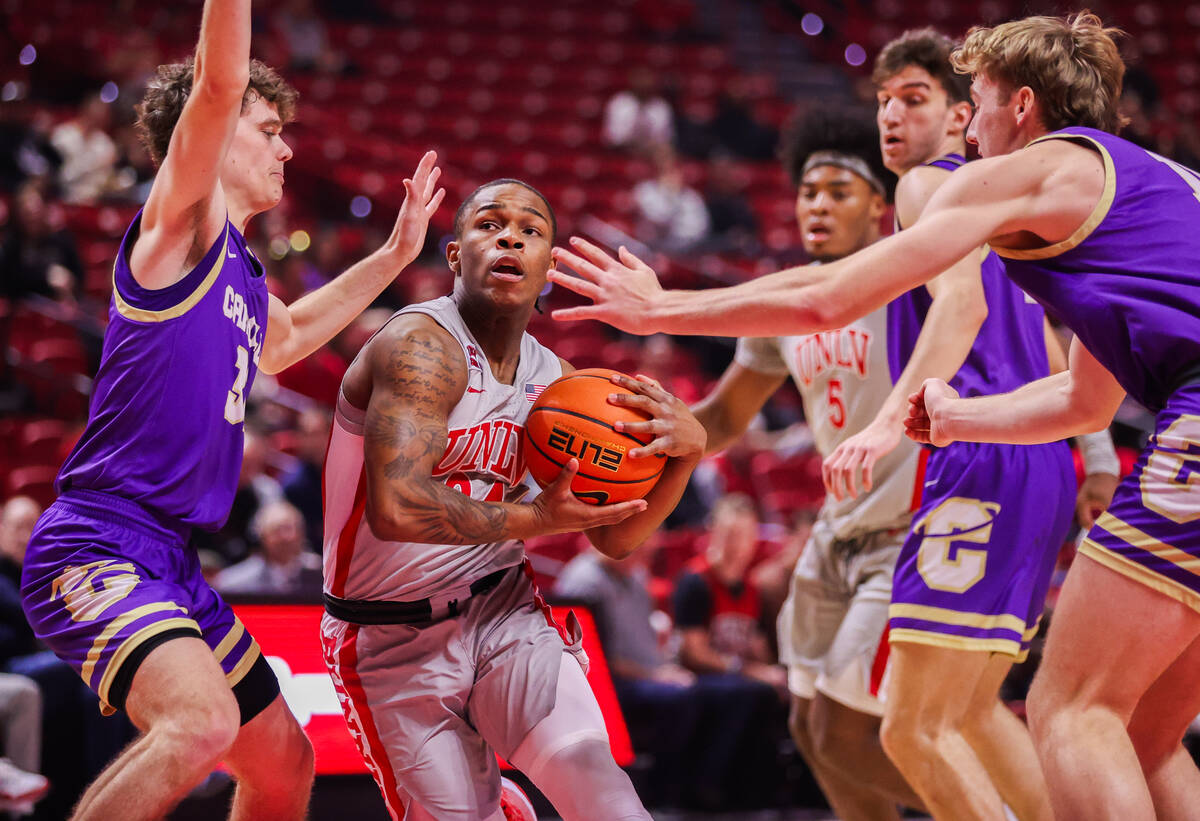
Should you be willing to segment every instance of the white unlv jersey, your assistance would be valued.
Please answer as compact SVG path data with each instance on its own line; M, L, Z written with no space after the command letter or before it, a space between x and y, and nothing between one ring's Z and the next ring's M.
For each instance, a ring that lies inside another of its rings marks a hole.
M374 537L365 518L365 491L363 423L366 411L354 407L340 393L324 473L324 565L325 591L336 597L355 600L407 601L426 598L438 591L466 585L497 570L522 561L525 551L519 540L468 545L387 542ZM559 358L527 333L522 338L520 360L512 386L497 382L482 350L465 325L451 296L403 308L398 314L417 313L428 315L460 343L468 369L467 388L448 418L448 446L433 471L433 478L480 501L519 502L529 491L523 454L524 424L537 393L563 373Z
M809 335L740 339L735 359L742 367L779 376L789 372L802 398L806 417L820 455L829 456L841 442L865 428L874 418L893 386L888 365L886 336L887 310L885 306L841 329ZM828 494L820 515L831 523L836 539L848 539L863 533L909 525L919 447L905 436L898 447L874 465L872 493L839 502Z

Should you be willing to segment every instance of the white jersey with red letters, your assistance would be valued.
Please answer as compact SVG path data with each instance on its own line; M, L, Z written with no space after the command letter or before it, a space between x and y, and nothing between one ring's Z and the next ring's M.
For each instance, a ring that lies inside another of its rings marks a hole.
M425 598L445 589L462 587L497 570L520 563L525 555L522 542L511 540L485 544L451 545L392 542L375 538L365 518L364 428L365 410L353 407L340 392L324 473L325 528L324 533L325 592L340 599L406 601ZM460 343L468 370L467 388L448 418L448 446L433 470L433 478L480 501L517 502L529 494L522 448L524 424L534 400L544 387L563 374L560 359L526 332L522 338L519 364L512 385L502 384L494 376L482 350L463 321L452 296L406 307L392 317L415 313L428 315Z

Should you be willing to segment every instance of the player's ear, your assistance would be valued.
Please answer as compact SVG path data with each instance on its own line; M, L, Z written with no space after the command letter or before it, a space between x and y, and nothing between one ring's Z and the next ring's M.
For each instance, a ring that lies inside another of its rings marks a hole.
M1023 125L1030 117L1034 116L1034 110L1037 100L1035 92L1028 86L1023 86L1014 93L1014 107L1013 112L1019 126Z
M869 214L872 220L877 221L881 219L886 210L887 206L884 196L877 193L872 195L869 208Z
M960 133L966 129L970 123L973 116L973 108L969 102L964 101L955 103L951 107L951 131L954 133Z
M457 276L461 274L460 244L456 241L450 241L446 247L446 257L448 266L454 273Z

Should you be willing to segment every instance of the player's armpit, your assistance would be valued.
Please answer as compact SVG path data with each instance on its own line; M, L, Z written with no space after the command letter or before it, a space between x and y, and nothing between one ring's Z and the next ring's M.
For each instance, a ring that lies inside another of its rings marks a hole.
M692 411L703 426L708 436L706 453L712 453L722 450L744 434L753 419L770 397L788 379L786 374L770 374L750 369L734 361L728 367L711 393L693 406Z

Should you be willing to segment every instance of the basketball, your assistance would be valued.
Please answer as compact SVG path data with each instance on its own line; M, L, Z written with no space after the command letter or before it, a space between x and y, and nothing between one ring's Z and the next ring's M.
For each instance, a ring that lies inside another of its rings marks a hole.
M628 451L652 441L651 435L636 436L614 430L614 422L644 422L653 417L639 410L609 404L609 394L634 393L609 380L614 371L602 367L574 371L552 382L535 401L525 424L524 452L529 472L543 489L553 481L572 456L579 461L579 469L570 487L576 497L588 504L606 504L642 498L655 486L667 462L662 454L632 459Z

